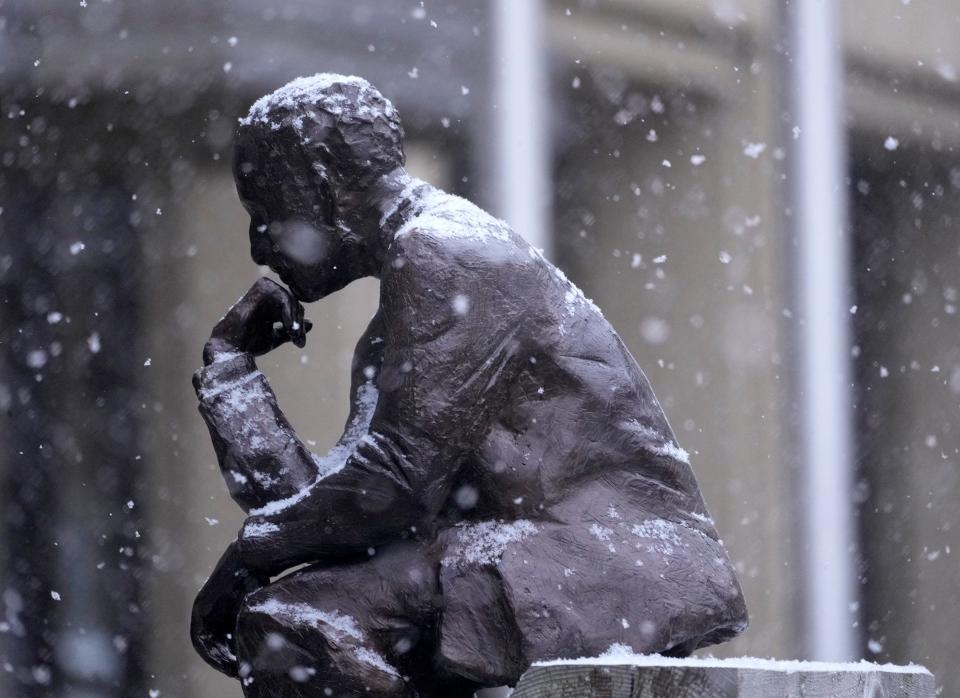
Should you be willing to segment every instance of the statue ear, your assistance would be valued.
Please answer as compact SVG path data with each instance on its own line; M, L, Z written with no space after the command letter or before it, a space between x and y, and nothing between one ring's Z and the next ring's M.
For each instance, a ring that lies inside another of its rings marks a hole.
M332 181L331 174L325 164L315 160L312 164L312 168L314 172L314 184L319 194L318 198L319 204L322 208L318 213L322 220L330 224L334 223L336 217L337 203L335 193L335 188Z

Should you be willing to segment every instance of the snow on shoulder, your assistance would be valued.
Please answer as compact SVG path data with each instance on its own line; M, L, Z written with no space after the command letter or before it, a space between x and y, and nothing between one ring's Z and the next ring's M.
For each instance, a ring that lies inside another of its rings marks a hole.
M496 218L468 200L431 186L425 186L421 180L411 179L399 197L402 198L412 194L415 199L412 213L394 235L395 239L400 240L417 232L425 232L437 239L466 241L486 245L502 242L508 244L502 247L510 254L519 254L523 260L545 266L552 275L564 294L564 318L559 327L560 334L566 334L565 320L574 316L581 306L603 318L602 312L561 270L548 261L540 250L532 246L522 236L514 235L509 225L503 220ZM381 224L397 209L392 205L383 214ZM681 457L682 450L678 449L667 454L674 457Z
M696 657L678 658L655 655L635 654L628 645L614 644L600 656L565 659L558 659L535 662L534 666L580 665L601 666L674 667L740 669L780 672L785 673L814 672L879 672L917 674L931 674L924 666L913 664L903 665L879 664L863 660L858 662L842 663L792 660L780 660L746 657L724 659L709 657Z
M510 241L510 230L506 223L495 218L464 198L443 191L437 188L429 187L424 190L415 204L414 214L395 232L395 238L400 239L409 235L414 231L426 231L440 238L455 238L485 242L496 240L506 242Z

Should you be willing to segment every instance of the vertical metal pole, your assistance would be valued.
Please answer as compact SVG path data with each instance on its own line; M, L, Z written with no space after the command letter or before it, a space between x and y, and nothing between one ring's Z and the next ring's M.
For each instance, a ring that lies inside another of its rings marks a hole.
M552 229L550 211L551 156L550 149L550 121L547 109L549 85L543 39L544 0L492 0L492 81L491 130L495 161L489 172L494 210L532 245L550 256L552 249ZM477 695L486 698L503 698L509 694L507 687L481 690Z
M551 253L549 118L546 106L549 87L543 43L544 0L492 0L493 47L492 130L496 161L491 173L493 178L494 208L514 229L536 247L543 248L547 255Z
M836 6L834 0L793 0L785 13L791 50L789 75L795 131L793 163L794 216L798 246L796 265L800 336L799 385L802 391L801 446L802 450L804 574L805 578L805 653L812 659L838 661L852 659L858 648L852 624L850 604L856 597L855 539L852 501L853 455L849 312L850 260L846 204L846 147L842 102L844 72Z

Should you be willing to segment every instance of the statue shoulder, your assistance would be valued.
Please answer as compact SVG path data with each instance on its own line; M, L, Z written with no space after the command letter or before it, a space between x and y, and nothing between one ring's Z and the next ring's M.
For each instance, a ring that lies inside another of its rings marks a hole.
M519 251L523 243L504 221L498 219L464 198L434 189L425 194L419 204L417 213L402 225L395 234L394 247L411 250L418 249L428 251L438 256L463 258L467 261L481 261L488 256L498 257L508 250Z
M417 212L396 233L384 262L381 279L381 305L388 308L401 303L407 313L413 308L434 320L441 317L455 320L458 315L475 319L481 316L500 315L511 316L541 302L546 297L550 283L543 259L504 222L499 220L462 198L435 191L429 194Z

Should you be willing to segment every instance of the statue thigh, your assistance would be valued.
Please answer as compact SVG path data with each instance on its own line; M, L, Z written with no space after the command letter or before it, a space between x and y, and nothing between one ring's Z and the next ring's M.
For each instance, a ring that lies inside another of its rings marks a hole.
M438 673L435 660L440 606L437 564L428 557L424 546L400 541L379 549L368 560L334 564L319 564L297 570L246 597L237 622L236 645L245 697L253 698L333 696L367 694L393 696L420 695L471 695L476 686Z

